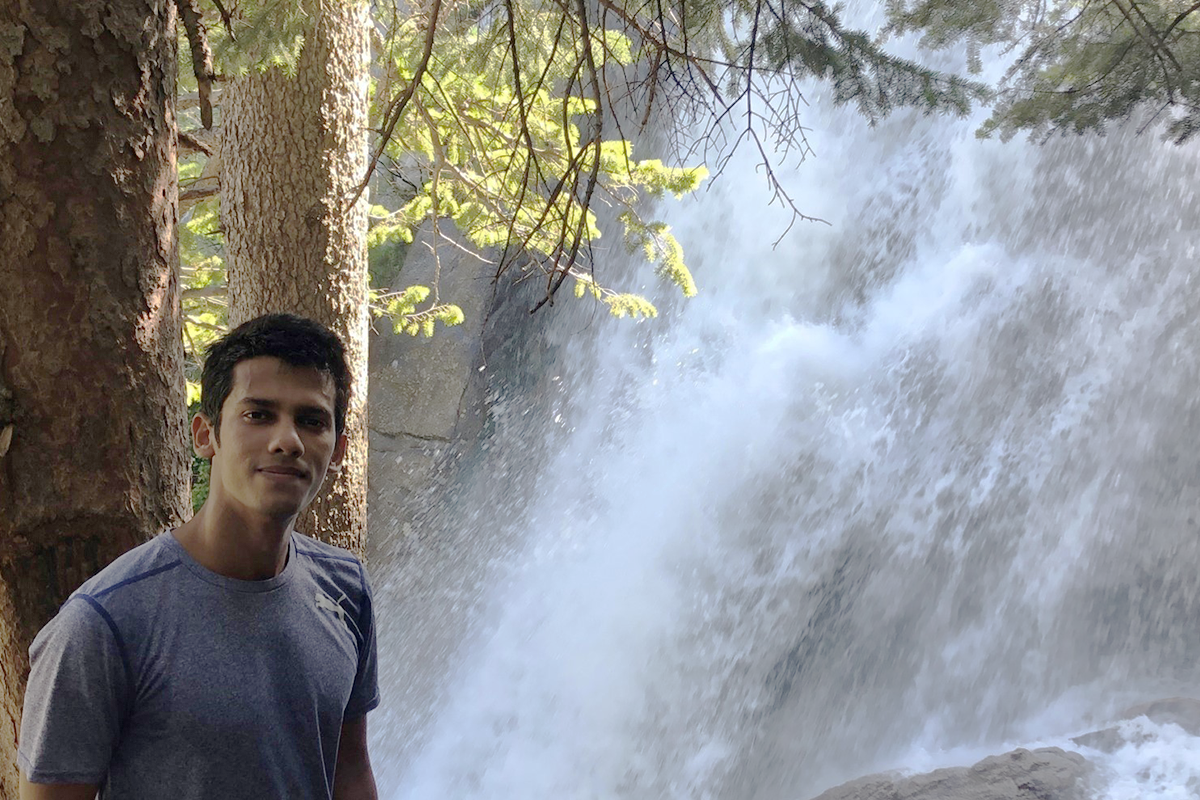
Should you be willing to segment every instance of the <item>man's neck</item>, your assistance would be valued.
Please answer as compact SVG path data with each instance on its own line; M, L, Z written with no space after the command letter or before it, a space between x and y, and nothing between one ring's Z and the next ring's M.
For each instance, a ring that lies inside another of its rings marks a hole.
M229 510L222 514L208 501L192 519L175 530L174 535L190 556L207 569L223 576L243 580L264 580L277 576L287 564L289 542L294 520L248 519Z

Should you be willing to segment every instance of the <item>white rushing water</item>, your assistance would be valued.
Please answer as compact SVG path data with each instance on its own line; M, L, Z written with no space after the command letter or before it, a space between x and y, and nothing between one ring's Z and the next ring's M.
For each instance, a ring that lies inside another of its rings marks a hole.
M655 323L609 322L573 300L552 310L543 332L507 346L493 371L493 411L486 437L456 485L423 520L425 543L377 560L385 706L371 721L382 794L388 799L593 800L684 798L803 800L839 782L884 768L927 770L1030 744L1061 744L1141 700L1200 693L1200 446L1200 296L1196 283L1197 152L1124 131L1044 145L976 141L973 121L899 113L875 128L812 97L813 159L786 175L799 207L831 224L798 226L777 249L770 246L786 224L749 159L670 214L702 290L691 302L668 302ZM1105 769L1100 798L1200 797L1200 739L1163 725L1111 755L1091 753Z

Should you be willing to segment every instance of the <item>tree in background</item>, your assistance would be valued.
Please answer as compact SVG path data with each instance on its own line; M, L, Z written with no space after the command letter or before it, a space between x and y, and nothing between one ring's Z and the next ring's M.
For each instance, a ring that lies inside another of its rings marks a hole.
M175 9L169 0L134 0L116 5L95 0L46 0L36 3L6 3L0 14L0 344L0 797L16 797L16 739L32 638L72 590L122 552L186 518L187 471L180 315L177 279L175 125Z
M300 528L362 556L366 532L367 441L366 432L368 306L367 301L366 198L351 198L366 166L368 86L368 8L365 0L305 0L300 4L302 44L294 63L249 72L232 80L223 91L219 203L227 263L229 324L234 325L264 313L282 311L301 314L324 323L342 338L352 378L352 392L346 422L349 441L341 469L305 513Z
M941 47L965 41L972 52L972 69L980 69L979 49L996 44L1018 53L998 89L994 112L978 132L983 136L999 133L1004 140L1024 130L1044 140L1050 134L1102 130L1107 122L1129 119L1144 108L1151 111L1143 129L1158 122L1164 125L1166 137L1181 145L1200 131L1200 82L1195 78L1200 67L1200 4L1159 0L1109 0L1105 2L1066 3L1016 2L966 5L945 0L894 1L889 8L894 32L921 31L928 46Z

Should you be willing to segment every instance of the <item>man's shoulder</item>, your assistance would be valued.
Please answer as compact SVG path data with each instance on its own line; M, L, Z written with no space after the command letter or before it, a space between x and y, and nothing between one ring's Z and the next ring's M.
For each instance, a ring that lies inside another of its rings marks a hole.
M154 578L166 578L181 562L165 540L167 532L126 552L86 581L67 598L51 622L46 625L39 637L44 639L52 634L70 639L85 640L89 635L106 636L100 632L107 630L118 640L123 640L123 633L141 624L147 616L157 613L161 608L162 585ZM146 590L159 596L147 597Z
M349 551L339 547L322 542L316 539L297 532L294 536L294 545L297 556L307 562L310 571L317 573L347 588L356 587L366 590L366 577L361 560Z
M297 554L312 560L345 564L348 568L358 571L361 567L361 561L351 552L343 548L328 544L319 540L296 531L293 535Z
M73 593L72 598L85 596L94 600L102 601L123 593L146 588L153 583L155 578L165 578L173 570L183 564L178 551L170 546L170 532L161 534L121 555L106 567L85 582Z

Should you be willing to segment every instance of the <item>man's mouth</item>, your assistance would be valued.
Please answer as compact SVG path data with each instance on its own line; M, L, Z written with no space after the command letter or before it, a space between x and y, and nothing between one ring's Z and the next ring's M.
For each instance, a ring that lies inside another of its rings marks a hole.
M300 469L296 468L277 466L266 467L260 468L259 471L272 476L291 477L302 479L306 477L306 473Z

